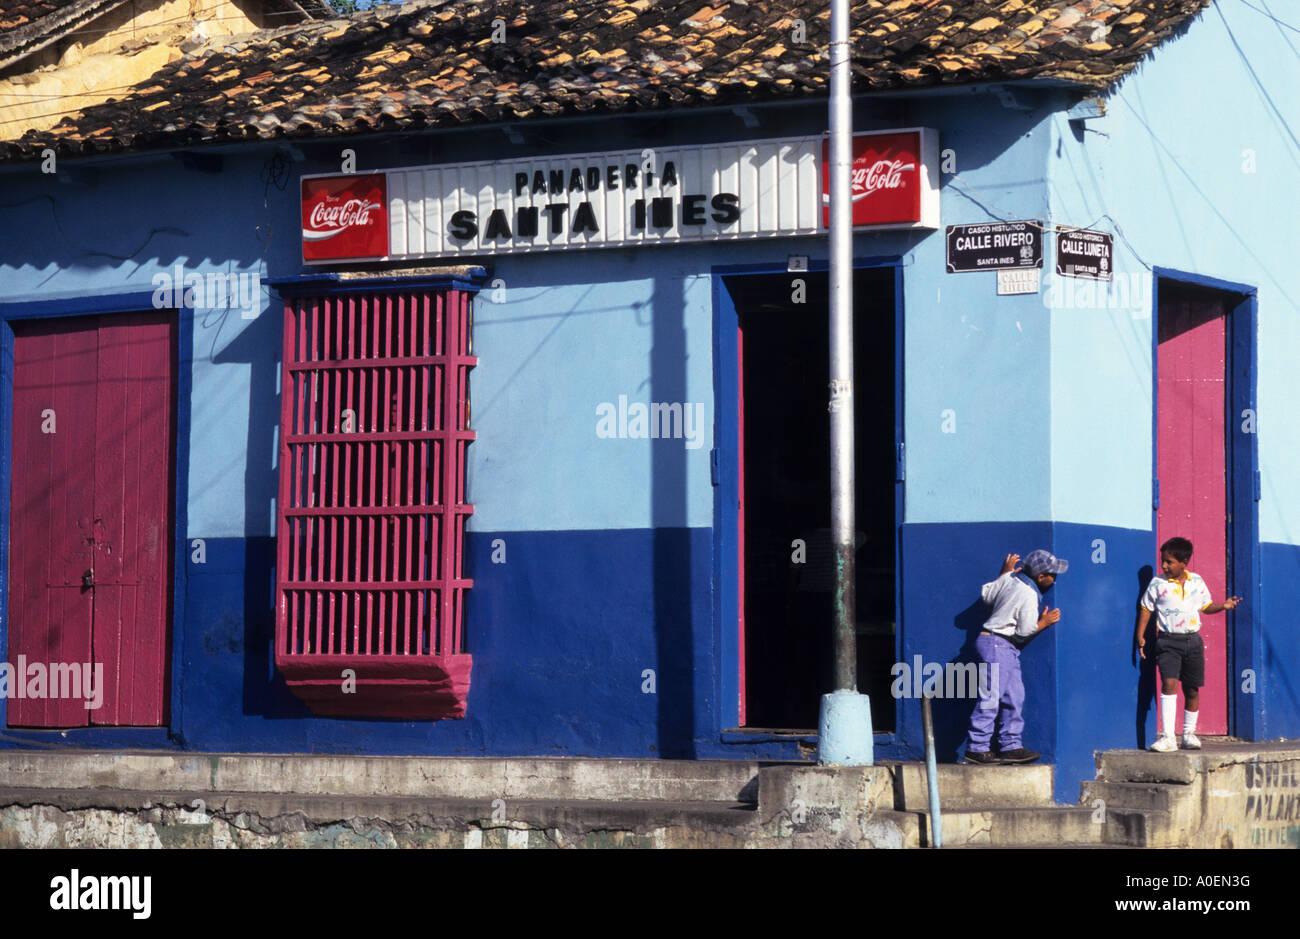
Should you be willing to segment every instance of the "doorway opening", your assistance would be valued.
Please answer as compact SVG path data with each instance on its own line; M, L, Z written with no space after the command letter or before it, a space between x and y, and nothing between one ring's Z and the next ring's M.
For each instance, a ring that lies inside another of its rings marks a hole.
M825 271L795 274L739 275L723 278L738 313L740 379L740 502L739 509L742 724L750 729L803 730L817 727L820 696L832 690L834 565L830 527L829 318L829 278ZM858 689L870 696L874 730L887 733L896 726L889 671L896 659L896 455L895 292L893 267L854 271L855 420Z

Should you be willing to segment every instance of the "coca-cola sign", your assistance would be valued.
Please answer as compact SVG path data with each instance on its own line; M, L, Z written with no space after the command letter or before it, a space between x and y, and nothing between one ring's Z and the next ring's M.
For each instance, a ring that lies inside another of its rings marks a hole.
M304 177L302 184L303 260L314 265L355 261L485 257L512 254L791 237L826 237L825 134L819 134L707 144L549 154L493 152L491 159L392 168L363 174ZM940 216L938 138L934 129L912 127L855 136L853 223L859 229L938 229Z
M933 133L918 129L855 135L853 140L852 189L853 225L857 227L937 227L937 182L935 178ZM823 145L823 224L829 226L829 141Z
M323 177L307 177L302 180L302 233L304 262L384 259L389 254L389 224L385 172Z

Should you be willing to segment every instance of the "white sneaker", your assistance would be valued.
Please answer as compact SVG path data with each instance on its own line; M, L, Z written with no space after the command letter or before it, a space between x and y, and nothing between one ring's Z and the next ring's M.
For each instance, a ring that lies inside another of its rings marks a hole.
M1167 734L1159 737L1154 743L1150 745L1149 749L1158 752L1172 752L1178 749L1178 743L1173 735Z
M1183 734L1181 745L1182 749L1198 750L1202 748L1201 743L1195 734Z

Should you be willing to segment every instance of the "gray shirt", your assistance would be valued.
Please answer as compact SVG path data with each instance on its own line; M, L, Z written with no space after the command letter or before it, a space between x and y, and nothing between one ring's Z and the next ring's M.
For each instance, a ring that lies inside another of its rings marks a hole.
M1010 572L983 586L981 596L984 602L992 606L992 611L983 625L984 630L1006 637L1029 637L1038 631L1037 623L1039 615L1038 605L1040 592L1035 584L1024 574Z

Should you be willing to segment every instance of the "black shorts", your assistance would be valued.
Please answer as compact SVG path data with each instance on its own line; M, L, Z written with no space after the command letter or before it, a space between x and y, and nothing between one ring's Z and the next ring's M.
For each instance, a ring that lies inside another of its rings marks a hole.
M1204 685L1205 664L1204 643L1200 633L1173 634L1161 632L1157 636L1156 647L1159 670L1162 678L1180 680L1184 686L1198 689Z

